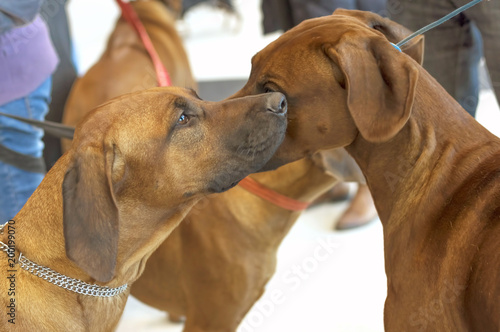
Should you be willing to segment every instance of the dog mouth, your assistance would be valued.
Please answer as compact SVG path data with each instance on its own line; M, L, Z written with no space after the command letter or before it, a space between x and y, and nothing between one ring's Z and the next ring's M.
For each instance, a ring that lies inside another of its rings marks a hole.
M221 193L225 191L229 190L236 186L241 180L236 181L229 184L218 183L217 180L215 180L209 185L208 190L208 192L211 193Z
M269 161L284 139L287 127L286 102L282 94L277 94L270 97L265 95L266 104L262 108L262 103L249 108L242 121L237 124L237 126L230 136L226 136L223 150L224 158L216 158L216 172L210 182L208 187L210 192L217 193L231 189L235 186L244 178L248 175L257 171L261 168Z
M236 153L242 158L252 160L258 158L259 155L265 154L270 150L274 149L281 144L282 138L278 137L281 135L273 135L266 138L259 142L255 142L250 144L249 142L244 142L236 148Z
M230 189L237 185L244 177L261 169L270 159L281 143L284 137L284 132L287 126L283 126L283 132L277 132L273 131L267 132L267 136L262 136L257 139L252 135L250 140L246 140L236 147L232 149L234 158L232 161L228 159L224 164L219 164L218 169L220 173L212 179L208 187L210 193L219 193Z
M244 140L239 140L239 144L235 145L231 142L229 148L236 152L237 156L241 158L247 159L250 161L256 159L260 160L264 158L270 158L281 144L285 136L287 125L287 119L281 115L276 115L267 113L264 121L260 121L254 125L252 130L249 130L247 126L244 132L239 134L240 137L245 136ZM272 115L269 119L268 115ZM238 141L237 139L232 142Z

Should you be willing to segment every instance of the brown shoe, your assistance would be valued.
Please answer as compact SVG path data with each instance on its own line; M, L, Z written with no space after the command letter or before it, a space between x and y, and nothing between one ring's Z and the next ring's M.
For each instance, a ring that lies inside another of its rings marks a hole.
M360 183L357 192L351 201L349 206L339 219L335 227L336 230L345 230L363 226L376 219L377 213L372 197L367 185L361 185Z
M315 200L311 203L309 207L315 206L326 203L332 203L344 201L349 198L349 185L344 182L340 182L333 187Z
M181 315L177 315L169 313L168 314L168 320L172 323L184 323L185 321L185 317Z

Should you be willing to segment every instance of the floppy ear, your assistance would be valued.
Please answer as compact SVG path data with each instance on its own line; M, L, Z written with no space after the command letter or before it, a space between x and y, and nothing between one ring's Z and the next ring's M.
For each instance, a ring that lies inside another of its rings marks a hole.
M114 275L117 258L119 226L119 216L113 193L111 175L116 153L112 147L105 148L92 146L82 148L74 154L73 162L65 175L63 182L63 221L66 252L67 256L94 279L101 282L110 281Z
M417 65L393 47L381 37L365 39L355 44L347 33L336 45L330 47L325 50L330 59L338 64L345 77L347 93L347 105L351 115L361 135L367 140L373 142L384 142L395 136L403 127L409 118L413 103L418 76Z
M409 55L412 58L419 64L422 65L424 60L424 36L421 35L414 38L402 46L401 49L404 53Z
M380 32L392 43L396 44L411 34L412 31L401 25L389 19L381 17L380 15L367 11L336 9L333 15L340 15L353 17L367 25L367 26ZM408 55L421 65L422 65L424 56L424 36L421 35L416 37L401 47L403 52Z

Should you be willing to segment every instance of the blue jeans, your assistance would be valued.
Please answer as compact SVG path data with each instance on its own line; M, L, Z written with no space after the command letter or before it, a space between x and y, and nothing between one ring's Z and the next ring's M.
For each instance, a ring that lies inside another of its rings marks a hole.
M4 223L16 215L40 183L45 174L25 171L4 162L0 159L0 224ZM15 152L37 158L42 157L44 145L42 141L43 134L43 130L19 121L5 117L0 116L0 144ZM43 120L48 111L52 84L51 77L45 81L34 91L27 96L0 106L0 112L16 115L38 120Z
M425 33L425 43L424 68L474 117L479 99L479 63L483 53L497 99L500 102L500 63L497 58L500 53L500 3L496 1L484 1L471 8L439 26ZM416 30L442 17L470 0L388 0L388 13L390 18L412 30Z

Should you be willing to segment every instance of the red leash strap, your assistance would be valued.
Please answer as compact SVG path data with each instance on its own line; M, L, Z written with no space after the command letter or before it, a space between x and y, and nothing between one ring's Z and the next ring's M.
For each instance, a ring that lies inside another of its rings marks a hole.
M239 182L239 186L252 193L282 208L292 211L302 211L306 209L309 205L309 203L302 202L285 196L278 193L259 183L250 177L247 177Z
M171 79L166 69L158 55L147 32L145 28L131 4L128 2L123 2L123 0L116 0L121 9L122 15L126 20L135 30L138 34L142 41L144 46L149 54L154 65L158 83L158 85L162 87L167 86L171 86Z

